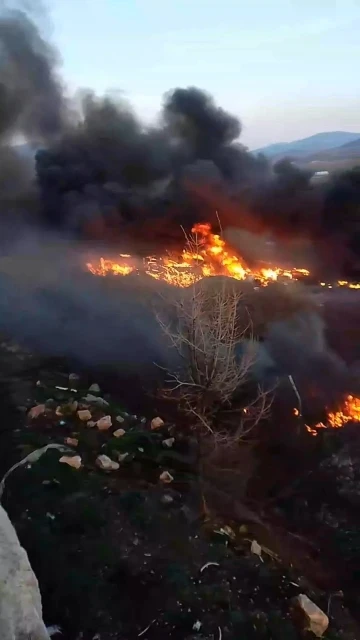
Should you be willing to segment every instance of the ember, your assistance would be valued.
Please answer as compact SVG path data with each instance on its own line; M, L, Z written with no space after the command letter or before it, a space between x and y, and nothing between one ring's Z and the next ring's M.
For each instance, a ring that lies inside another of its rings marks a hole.
M296 280L302 277L309 276L309 270L302 268L285 269L278 267L268 267L251 269L240 256L235 255L233 251L219 235L212 233L211 225L207 223L197 223L192 229L192 235L187 244L188 245L179 256L170 255L159 257L152 256L144 259L142 271L156 279L160 279L179 287L187 287L203 277L219 275L226 275L238 280L249 278L255 279L260 284L265 286L270 282L282 278ZM95 275L104 276L108 274L119 275L127 275L134 271L139 273L140 269L131 264L131 255L120 254L121 260L116 262L109 259L100 258L98 263L87 263L87 269Z
M327 414L327 418L326 423L320 422L313 427L306 425L307 430L314 436L318 434L318 429L327 428L340 428L350 422L360 422L360 398L356 397L352 395L348 395L344 401L343 407L335 411L329 411Z

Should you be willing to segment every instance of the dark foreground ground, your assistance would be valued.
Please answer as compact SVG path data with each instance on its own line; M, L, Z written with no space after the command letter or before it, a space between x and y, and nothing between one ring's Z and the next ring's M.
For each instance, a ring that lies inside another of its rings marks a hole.
M69 447L83 458L81 470L59 463L61 452L51 448L36 461L18 467L7 479L2 500L28 553L41 586L46 624L60 626L63 635L53 636L70 640L99 640L145 638L149 640L203 638L251 640L298 640L304 636L291 615L291 598L304 592L329 615L330 625L325 638L353 640L360 638L359 621L360 550L359 517L360 495L360 441L358 424L313 438L302 430L297 441L282 436L277 424L270 425L266 441L251 451L254 469L240 500L227 502L210 490L205 514L197 475L196 450L176 414L143 394L140 384L80 371L80 382L68 384L73 365L60 360L46 360L4 340L0 348L1 429L0 466L1 478L12 465L46 444L63 444L67 437L76 438L79 444ZM353 297L326 303L327 318L331 320L330 342L350 361L358 360L360 307ZM95 419L109 413L114 426L105 432L84 426L69 403L80 401L93 381L103 387L100 394L110 405L101 408L88 405ZM96 456L105 453L115 460L127 453L117 472L105 473L96 466ZM46 413L29 421L28 408L46 401ZM159 414L166 420L163 427L152 432L149 421ZM289 421L286 425L287 435L298 433L298 425ZM170 484L162 483L159 476L167 470L174 479ZM254 538L261 546L261 557L250 550ZM126 433L117 439L112 432L121 427ZM162 443L170 437L176 438L170 449ZM335 320L336 310L340 311L342 321ZM62 416L55 413L60 405Z

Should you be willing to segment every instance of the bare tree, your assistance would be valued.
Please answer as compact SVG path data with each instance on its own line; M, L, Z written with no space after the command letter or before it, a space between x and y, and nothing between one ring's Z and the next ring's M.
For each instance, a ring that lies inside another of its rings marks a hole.
M239 404L240 392L250 386L252 369L257 357L257 342L253 335L251 319L244 304L238 281L226 277L201 279L201 267L193 267L192 285L188 288L178 289L156 309L157 320L170 343L180 356L181 366L178 372L169 372L165 394L178 400L181 406L194 420L194 426L213 436L213 445L232 446L241 439L266 416L270 402L270 394L258 388ZM194 255L200 255L197 237L187 236L187 250Z

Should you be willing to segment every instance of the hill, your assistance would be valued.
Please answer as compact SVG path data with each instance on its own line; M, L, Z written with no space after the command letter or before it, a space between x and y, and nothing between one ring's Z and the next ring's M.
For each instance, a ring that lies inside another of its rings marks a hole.
M337 147L326 150L316 153L316 152L311 156L310 160L338 160L354 158L360 158L360 135L358 138L352 141Z
M360 132L354 132L335 131L331 132L322 132L309 137L286 143L276 143L254 150L253 153L262 153L269 158L274 159L279 159L286 156L293 157L301 157L308 156L330 150L350 144L360 139Z

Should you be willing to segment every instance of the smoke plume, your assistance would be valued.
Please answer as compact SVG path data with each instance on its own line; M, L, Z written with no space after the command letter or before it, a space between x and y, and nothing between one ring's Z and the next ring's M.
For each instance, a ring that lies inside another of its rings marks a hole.
M322 194L312 189L309 176L285 161L273 169L264 157L252 155L240 142L241 126L239 119L220 108L209 94L195 87L177 88L166 93L158 125L150 127L141 122L127 102L113 95L99 97L89 90L83 92L79 102L71 104L65 98L58 70L58 56L29 15L18 9L0 11L0 192L2 248L9 255L0 261L0 329L47 353L70 356L95 365L114 365L126 372L143 370L155 361L167 367L175 363L160 333L149 305L149 284L141 285L130 278L116 284L81 273L85 250L84 239L108 242L136 235L161 238L201 220L217 221L217 211L225 230L230 227L241 229L240 235L232 229L229 237L249 254L249 259L258 260L271 235L316 235L321 227ZM271 323L260 350L259 377L264 377L269 367L281 375L307 370L315 358L326 368L331 359L323 338L324 330L317 316L309 315L298 325ZM26 141L28 151L20 154L14 143L20 140ZM35 164L30 150L36 151ZM342 363L334 368L342 372Z

